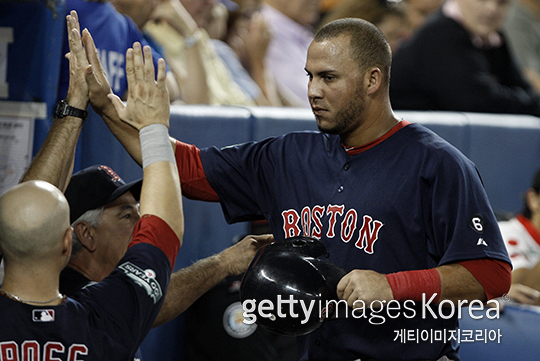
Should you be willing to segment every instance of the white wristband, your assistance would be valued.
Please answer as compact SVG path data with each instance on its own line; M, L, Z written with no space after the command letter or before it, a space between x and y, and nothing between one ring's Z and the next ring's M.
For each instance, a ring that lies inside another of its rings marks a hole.
M142 165L143 169L149 165L157 162L164 161L170 162L176 164L175 158L169 138L168 129L164 124L152 124L139 130L139 136L141 145L142 161Z

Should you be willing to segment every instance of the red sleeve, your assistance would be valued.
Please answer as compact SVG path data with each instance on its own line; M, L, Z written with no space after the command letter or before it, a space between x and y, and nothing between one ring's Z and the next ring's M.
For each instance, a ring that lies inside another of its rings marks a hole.
M165 253L169 260L171 265L171 272L174 268L175 261L180 247L180 241L175 233L166 222L157 216L147 214L141 217L134 230L132 240L128 247L141 243L146 243L154 245L159 248Z
M511 265L503 261L492 259L478 259L474 260L462 261L458 263L466 268L479 282L483 287L488 300L499 297L505 294L509 291L511 283Z
M181 181L182 191L183 195L190 199L215 202L219 202L220 198L208 182L201 162L200 151L196 146L177 141L176 144L175 157L179 172L179 176Z

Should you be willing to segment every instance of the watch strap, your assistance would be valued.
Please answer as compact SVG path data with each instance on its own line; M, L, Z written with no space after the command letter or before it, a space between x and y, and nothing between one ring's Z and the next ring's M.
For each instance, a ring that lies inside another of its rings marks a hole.
M55 117L58 118L62 118L67 116L71 116L81 118L83 121L87 119L88 113L86 110L79 109L75 107L69 105L66 100L61 100L57 105L55 112Z

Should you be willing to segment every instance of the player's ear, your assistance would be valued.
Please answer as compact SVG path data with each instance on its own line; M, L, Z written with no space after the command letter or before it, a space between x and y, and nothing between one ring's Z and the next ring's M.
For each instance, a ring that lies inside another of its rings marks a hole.
M73 229L74 228L70 227L66 230L63 240L63 250L62 252L67 254L69 257L70 251L71 253L72 239Z
M364 84L366 91L368 95L372 95L378 91L382 86L383 79L383 75L381 71L378 67L373 67L368 70L365 74L364 79Z
M82 246L86 249L91 253L95 251L97 246L95 240L93 236L93 229L88 223L84 221L79 221L74 226L74 232Z

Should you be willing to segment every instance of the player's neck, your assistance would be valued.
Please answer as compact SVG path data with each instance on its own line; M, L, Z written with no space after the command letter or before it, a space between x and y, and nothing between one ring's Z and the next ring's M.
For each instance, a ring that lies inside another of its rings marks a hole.
M68 266L81 274L89 280L95 282L99 282L108 276L112 270L108 270L108 266L107 268L106 265L100 264L94 259L90 257L79 257L75 258L73 256L68 265Z
M21 276L13 275L7 269L6 271L4 282L0 290L4 291L3 296L10 298L23 303L38 305L59 305L63 300L63 295L60 294L58 289L59 281L59 277L58 276L42 274L38 275L32 274Z
M362 123L358 128L347 134L341 135L341 142L347 147L361 147L381 137L392 129L401 120L396 117L392 111L388 112L384 111L365 118L369 119Z

